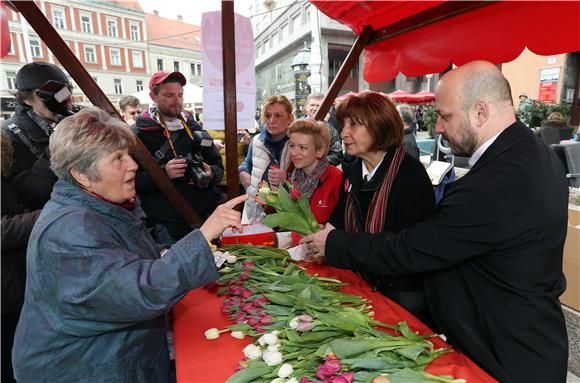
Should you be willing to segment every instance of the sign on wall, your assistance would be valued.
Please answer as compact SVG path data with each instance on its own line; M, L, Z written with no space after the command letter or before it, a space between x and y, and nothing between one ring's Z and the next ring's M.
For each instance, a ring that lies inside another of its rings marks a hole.
M539 96L538 100L541 101L556 102L556 97L557 87L560 75L560 67L554 68L545 68L540 70L540 81Z

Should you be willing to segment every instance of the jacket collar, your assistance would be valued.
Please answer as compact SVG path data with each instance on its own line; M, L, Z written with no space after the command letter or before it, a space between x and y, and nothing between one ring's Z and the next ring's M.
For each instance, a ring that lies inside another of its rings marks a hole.
M20 129L25 132L26 136L34 142L49 142L49 135L52 131L51 122L45 119L34 112L32 108L24 106L19 103L17 103L15 110L16 114L20 116L20 121L26 121L23 124L19 123L17 124Z
M393 159L395 148L388 148L388 149L382 161L370 182L363 185L362 172L362 160L359 158L350 165L350 170L347 175L347 177L352 187L352 192L367 191L374 191L380 187Z

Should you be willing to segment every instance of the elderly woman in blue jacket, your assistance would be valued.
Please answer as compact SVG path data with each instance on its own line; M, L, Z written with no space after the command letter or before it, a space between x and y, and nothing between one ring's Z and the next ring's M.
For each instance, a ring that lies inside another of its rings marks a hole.
M165 382L169 380L169 358L164 314L190 290L213 281L218 275L208 241L218 237L227 226L240 227L240 214L232 208L248 197L241 196L218 207L198 230L193 231L178 242L161 258L158 251L143 222L143 213L135 196L135 174L137 167L130 154L135 138L127 125L92 106L60 122L50 140L51 166L59 179L32 232L28 252L25 300L16 333L13 360L16 379L20 382L61 381L103 382L108 381L137 382Z

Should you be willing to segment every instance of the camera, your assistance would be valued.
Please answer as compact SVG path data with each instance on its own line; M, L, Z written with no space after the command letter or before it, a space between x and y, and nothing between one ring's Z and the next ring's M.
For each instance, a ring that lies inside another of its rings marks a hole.
M203 158L198 153L194 154L188 153L188 154L179 156L178 158L186 160L187 166L185 171L184 178L192 181L197 187L201 189L205 189L209 187L211 180L203 168Z
M65 117L73 115L77 110L68 110L68 105L69 99L72 94L68 84L52 80L49 80L39 88L35 92L39 98L43 101L47 108L51 111Z

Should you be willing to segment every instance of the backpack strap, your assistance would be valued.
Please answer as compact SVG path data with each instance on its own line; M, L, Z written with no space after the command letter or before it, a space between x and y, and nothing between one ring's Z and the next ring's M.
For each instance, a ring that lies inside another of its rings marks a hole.
M22 143L26 145L32 154L38 159L41 157L41 154L37 148L30 140L14 122L11 122L7 127L10 131L18 137Z

